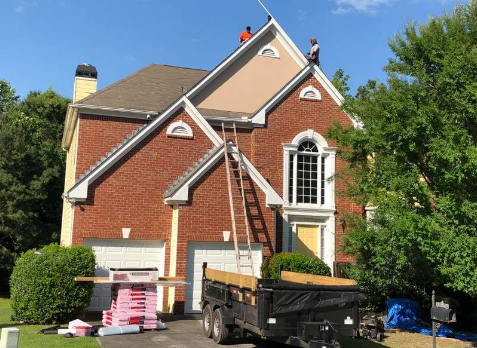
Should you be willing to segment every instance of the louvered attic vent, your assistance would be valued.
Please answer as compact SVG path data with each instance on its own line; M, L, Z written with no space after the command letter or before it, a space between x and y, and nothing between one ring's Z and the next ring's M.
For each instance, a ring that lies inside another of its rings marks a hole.
M266 45L262 47L261 47L258 53L258 55L266 57L275 58L280 58L278 50L273 46L269 44Z
M182 121L178 121L173 123L168 127L166 134L171 137L192 138L193 138L193 132L190 126L186 123Z
M301 90L300 95L299 94L300 99L311 100L317 101L321 101L321 95L319 91L317 89L310 85L311 86L306 87Z

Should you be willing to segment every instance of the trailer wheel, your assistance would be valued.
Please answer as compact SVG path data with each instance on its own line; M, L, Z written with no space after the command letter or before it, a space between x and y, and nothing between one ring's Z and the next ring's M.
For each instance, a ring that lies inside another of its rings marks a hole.
M383 336L381 332L378 332L376 338L376 339L378 342L382 342L383 338Z
M212 336L213 313L209 304L207 304L203 311L203 331L206 338L211 338Z
M229 328L225 325L223 323L223 316L222 312L220 308L217 308L214 312L213 320L212 333L212 337L215 343L219 344L223 344L227 339L229 334Z

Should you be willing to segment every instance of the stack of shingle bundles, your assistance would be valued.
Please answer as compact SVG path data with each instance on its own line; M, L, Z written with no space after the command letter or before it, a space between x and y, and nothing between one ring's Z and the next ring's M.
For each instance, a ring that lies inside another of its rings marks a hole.
M157 303L157 288L155 284L113 284L111 290L112 301L111 302L111 309L107 311L103 311L103 325L108 326L138 325L145 329L155 329L157 326L157 317L156 313Z

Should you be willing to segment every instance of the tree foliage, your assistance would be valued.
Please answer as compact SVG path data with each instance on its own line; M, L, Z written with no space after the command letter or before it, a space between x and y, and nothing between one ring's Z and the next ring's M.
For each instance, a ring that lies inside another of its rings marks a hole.
M68 101L50 89L45 92L32 92L23 100L19 100L11 86L4 81L0 81L0 266L0 277L3 277L0 287L8 283L4 278L10 274L14 256L31 248L41 246L57 240L59 235L62 203L61 196L64 179L64 153L61 148L62 127Z
M362 205L371 204L378 207L372 221L348 216L350 229L345 241L345 250L356 257L356 266L351 271L354 277L372 293L378 296L410 296L418 299L430 293L431 287L477 296L477 1L472 0L466 5L459 5L452 12L431 18L426 24L409 23L389 44L394 56L384 68L388 75L386 83L373 80L359 88L355 97L347 98L344 107L348 114L358 119L363 126L359 130L334 124L328 134L337 141L341 149L340 154L349 164L345 177L350 179L344 193Z

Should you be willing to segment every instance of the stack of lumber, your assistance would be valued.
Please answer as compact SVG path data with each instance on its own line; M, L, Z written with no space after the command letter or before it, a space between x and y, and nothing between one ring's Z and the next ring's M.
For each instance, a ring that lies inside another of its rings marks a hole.
M157 317L156 313L157 303L157 286L151 283L141 284L133 284L122 283L118 284L113 284L111 290L111 309L103 312L103 325L108 326L138 325L144 329L156 329L157 325Z

